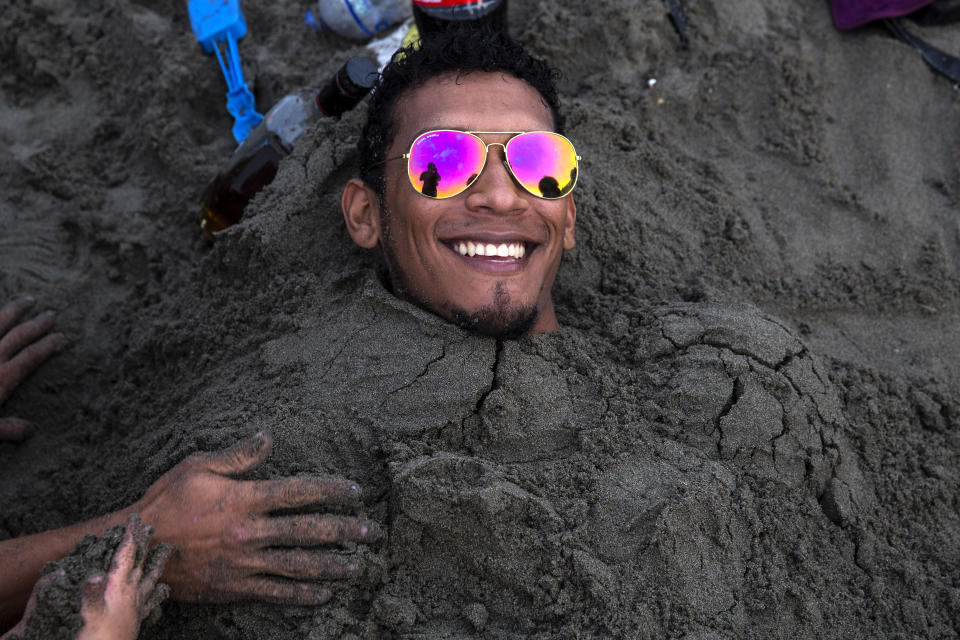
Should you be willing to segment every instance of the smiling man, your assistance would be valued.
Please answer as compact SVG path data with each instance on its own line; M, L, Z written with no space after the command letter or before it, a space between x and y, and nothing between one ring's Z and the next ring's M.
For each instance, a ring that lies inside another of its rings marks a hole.
M342 197L343 214L351 237L362 248L381 248L394 294L461 326L489 336L510 337L559 329L550 292L564 251L574 248L575 206L571 192L577 180L578 158L572 144L561 133L563 123L554 82L557 73L504 34L466 29L427 40L418 50L406 50L386 67L370 101L368 118L359 142L361 178L349 180Z

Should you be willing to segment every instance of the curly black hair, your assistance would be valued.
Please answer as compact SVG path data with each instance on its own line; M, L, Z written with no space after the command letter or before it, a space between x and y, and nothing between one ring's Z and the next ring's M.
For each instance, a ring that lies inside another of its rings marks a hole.
M399 99L405 92L423 85L429 79L448 73L466 74L474 71L506 73L526 82L537 90L552 113L555 132L563 133L564 119L560 109L556 84L561 75L546 62L527 53L521 44L502 32L472 27L468 24L422 40L418 47L407 47L397 52L391 61L383 70L370 98L366 121L358 142L360 178L376 191L382 203L385 189L383 160L395 134L395 107Z

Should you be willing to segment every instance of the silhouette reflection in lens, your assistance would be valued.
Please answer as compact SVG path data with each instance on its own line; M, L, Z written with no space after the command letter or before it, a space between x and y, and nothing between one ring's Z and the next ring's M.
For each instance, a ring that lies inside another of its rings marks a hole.
M426 170L421 173L419 178L423 185L421 192L424 195L432 197L437 197L437 190L438 184L441 180L441 177L434 163L430 162Z
M545 176L538 182L538 188L543 196L549 198L559 198L562 194L560 190L558 181L553 176Z
M560 188L560 194L565 195L571 191L576 182L578 169L575 167L570 170L570 179L567 184Z

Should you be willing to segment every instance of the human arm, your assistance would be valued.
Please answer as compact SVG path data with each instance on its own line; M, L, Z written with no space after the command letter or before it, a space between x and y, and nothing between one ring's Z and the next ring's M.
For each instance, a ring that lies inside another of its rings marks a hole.
M48 617L57 613L50 610L50 591L54 589L77 589L80 593L81 615L84 623L75 640L136 640L141 622L156 610L169 593L169 588L157 581L173 548L167 545L160 545L148 551L153 528L140 522L139 516L133 514L125 524L123 535L112 556L111 564L106 573L97 573L86 578L85 582L73 583L61 563L38 580L32 591L22 619L1 640L26 634L32 616L39 615Z
M327 601L333 594L316 580L343 578L360 573L359 563L319 545L335 545L347 542L372 542L379 534L374 522L349 516L328 514L270 515L273 511L312 505L357 506L360 489L349 480L308 476L246 482L231 477L257 468L270 453L271 437L261 432L225 450L192 455L157 480L139 501L120 511L77 525L0 542L0 631L10 627L19 617L45 562L62 557L87 533L101 534L105 529L124 522L130 514L137 513L155 529L154 541L170 543L178 549L167 563L161 580L170 586L172 597L178 600L220 602L251 599L288 604L317 605Z
M10 302L0 309L0 407L4 403L15 388L38 367L55 353L66 342L62 333L48 334L53 325L53 312L45 312L30 320L18 324L19 319L35 304L33 297L23 297ZM23 441L29 430L29 422L21 418L7 417L0 417L0 441Z

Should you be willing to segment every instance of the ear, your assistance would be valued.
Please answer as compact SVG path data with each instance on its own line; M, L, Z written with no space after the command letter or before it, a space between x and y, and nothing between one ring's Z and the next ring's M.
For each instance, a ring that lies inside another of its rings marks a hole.
M369 249L376 247L381 238L380 217L379 206L376 192L360 179L354 178L349 180L345 186L341 201L342 211L348 232L355 243L361 247Z
M563 243L564 250L572 250L575 246L575 231L576 207L572 194L568 194L567 210L565 217L565 225Z

